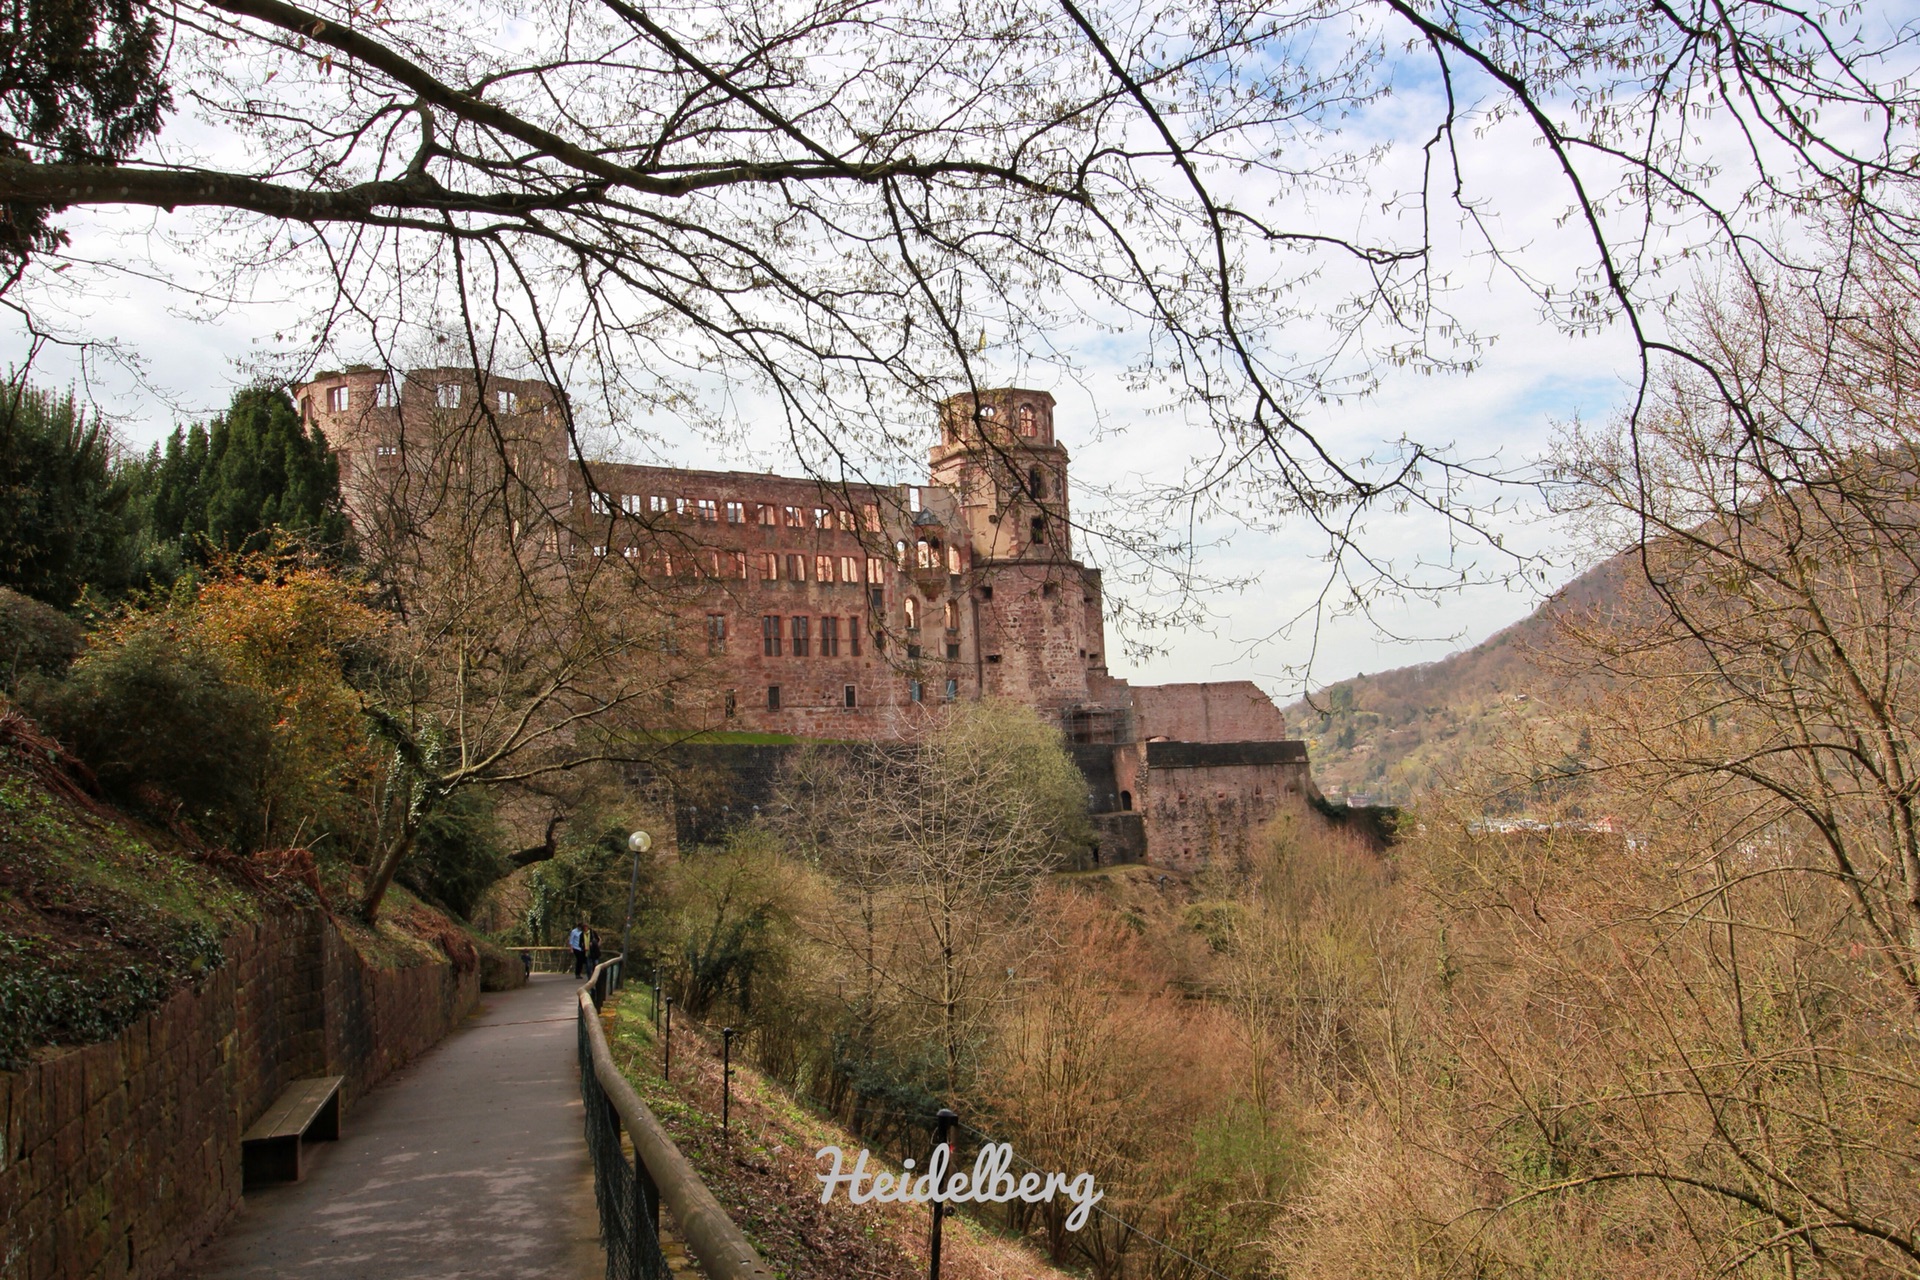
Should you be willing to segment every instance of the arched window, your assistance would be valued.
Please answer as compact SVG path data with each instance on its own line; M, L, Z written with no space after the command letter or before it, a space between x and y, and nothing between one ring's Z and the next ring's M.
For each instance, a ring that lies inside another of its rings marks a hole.
M905 616L907 629L916 630L919 625L917 600L909 595L904 601Z
M1018 411L1017 417L1019 434L1024 437L1037 437L1037 421L1035 411L1031 405L1021 405Z
M1124 790L1120 792L1120 806L1123 811L1131 811L1133 807L1133 798L1130 791Z
M1028 485L1030 496L1036 500L1044 500L1047 496L1046 474L1038 466L1029 469L1028 478Z

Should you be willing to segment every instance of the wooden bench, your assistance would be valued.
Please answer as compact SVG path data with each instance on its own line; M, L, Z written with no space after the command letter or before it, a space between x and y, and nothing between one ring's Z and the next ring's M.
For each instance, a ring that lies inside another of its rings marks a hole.
M297 1181L302 1177L301 1154L303 1140L337 1140L340 1132L340 1090L345 1078L341 1076L300 1079L291 1084L242 1136L243 1177L246 1188L275 1181Z

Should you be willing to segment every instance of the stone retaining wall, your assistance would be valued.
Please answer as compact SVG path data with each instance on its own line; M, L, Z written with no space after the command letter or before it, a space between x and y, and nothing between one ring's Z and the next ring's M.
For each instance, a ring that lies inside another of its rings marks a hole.
M343 1074L343 1116L377 1081L439 1041L472 1010L480 994L477 969L435 962L396 970L371 968L323 912L278 915L226 939L226 962L194 989L183 991L114 1040L50 1056L0 1080L0 1280L116 1280L165 1276L237 1207L242 1194L239 1136L293 1078Z

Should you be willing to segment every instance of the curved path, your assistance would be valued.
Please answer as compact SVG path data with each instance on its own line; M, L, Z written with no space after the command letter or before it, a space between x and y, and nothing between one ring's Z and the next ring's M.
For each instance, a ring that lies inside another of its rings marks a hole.
M308 1146L304 1181L251 1192L227 1227L194 1257L183 1274L202 1280L308 1277L317 1280L416 1280L446 1276L596 1280L604 1274L577 1072L575 980L563 975L537 975L520 991L483 995L479 1010L443 1042L362 1098L343 1117L341 1140Z

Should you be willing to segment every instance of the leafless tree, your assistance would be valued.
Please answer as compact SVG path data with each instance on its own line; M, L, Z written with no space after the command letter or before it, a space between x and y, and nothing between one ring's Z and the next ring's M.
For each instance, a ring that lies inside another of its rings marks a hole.
M1453 314L1445 246L1460 228L1565 331L1627 325L1646 364L1698 354L1661 320L1676 264L1708 263L1751 280L1782 262L1756 232L1822 208L1890 241L1912 240L1913 31L1856 6L1441 3L1229 3L1199 10L1057 0L923 8L832 0L649 8L622 0L548 0L529 6L209 0L115 8L67 0L104 44L119 39L132 92L50 119L8 96L0 200L10 214L4 299L37 341L87 341L88 327L60 319L74 258L56 244L58 211L110 205L207 212L163 222L221 265L211 295L233 300L264 274L310 273L318 301L300 346L389 350L408 334L438 328L463 363L524 365L599 393L604 418L652 408L694 417L716 383L755 388L811 466L837 476L915 448L931 400L988 381L1008 355L1043 351L1070 362L1056 335L1090 317L1134 342L1136 392L1201 415L1218 441L1160 487L1137 531L1106 529L1147 564L1183 564L1165 513L1227 516L1263 528L1304 516L1330 539L1330 583L1351 594L1458 581L1460 565L1391 563L1363 535L1370 515L1427 509L1469 543L1485 539L1483 482L1503 464L1460 457L1427 432L1376 448L1337 446L1314 411L1375 387L1382 368L1470 369L1485 347ZM1500 217L1512 199L1476 171L1480 130L1505 147L1537 145L1584 245L1571 276L1543 276ZM1397 176L1386 140L1397 133L1420 163ZM16 55L8 84L36 85Z

